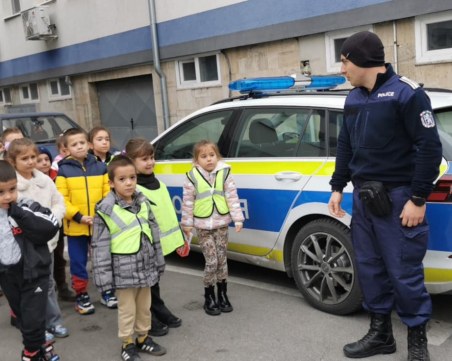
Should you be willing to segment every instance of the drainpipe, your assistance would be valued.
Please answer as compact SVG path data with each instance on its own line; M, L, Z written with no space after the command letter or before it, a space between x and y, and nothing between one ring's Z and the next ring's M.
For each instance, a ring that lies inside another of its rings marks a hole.
M395 72L398 73L398 51L397 34L397 30L396 23L397 22L393 21L393 44L394 62L393 66Z
M150 25L152 43L152 47L154 68L160 79L162 101L163 115L163 121L165 130L169 128L169 115L168 94L167 89L166 78L160 67L159 48L158 38L157 34L156 17L155 4L154 0L148 0L149 9Z

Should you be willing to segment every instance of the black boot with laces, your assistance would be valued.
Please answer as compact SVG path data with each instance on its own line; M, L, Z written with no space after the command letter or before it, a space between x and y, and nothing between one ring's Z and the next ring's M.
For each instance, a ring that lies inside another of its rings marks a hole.
M371 314L371 324L368 333L361 339L355 342L345 345L343 349L345 356L352 358L362 358L380 354L390 354L396 352L396 343L393 335L390 315L376 314Z
M430 361L429 353L427 347L426 324L424 324L414 327L408 328L408 361Z

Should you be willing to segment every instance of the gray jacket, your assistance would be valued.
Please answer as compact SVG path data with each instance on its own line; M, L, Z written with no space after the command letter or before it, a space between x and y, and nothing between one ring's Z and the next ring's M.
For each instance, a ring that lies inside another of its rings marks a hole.
M165 263L160 243L158 227L153 214L149 210L149 221L151 228L153 239L152 245L143 233L140 250L136 254L126 255L112 255L110 251L111 236L108 228L102 218L97 213L94 219L92 243L91 242L94 279L96 285L100 292L102 292L112 289L135 288L150 287L159 281L159 275L164 272ZM132 204L128 204L121 199L112 190L96 207L96 214L98 210L107 215L111 214L114 205L117 204L123 208L136 214L140 209L142 202L148 202L146 198L142 193L137 191L134 196Z

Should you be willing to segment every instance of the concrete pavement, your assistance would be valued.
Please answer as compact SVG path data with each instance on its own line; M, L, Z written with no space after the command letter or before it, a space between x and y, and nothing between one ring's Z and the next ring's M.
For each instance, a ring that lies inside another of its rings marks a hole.
M347 360L342 353L343 344L361 337L368 327L367 317L364 313L343 317L329 315L318 311L307 305L296 290L284 286L272 285L266 286L265 279L258 281L244 280L236 275L229 280L228 292L234 308L233 313L216 316L207 316L202 309L203 291L201 272L195 269L187 269L177 265L169 265L161 281L162 296L171 310L184 320L182 326L171 330L167 336L154 339L168 349L168 353L158 359L165 360L208 361L257 360L274 361L334 361ZM55 349L63 361L120 361L120 342L117 338L117 310L110 310L100 304L99 295L91 285L91 296L96 307L96 314L88 316L81 316L75 313L71 303L61 303L65 324L72 334L66 339L57 339ZM1 332L0 361L15 361L20 359L21 342L20 333L10 325L6 301L3 296L0 300L0 328ZM450 324L437 321L428 334L438 333L441 337L435 337L437 345L429 345L433 360L448 360L452 352L451 338L452 328ZM394 315L394 327L399 351L394 355L372 357L372 361L406 360L406 330ZM155 356L142 355L143 361L156 359Z

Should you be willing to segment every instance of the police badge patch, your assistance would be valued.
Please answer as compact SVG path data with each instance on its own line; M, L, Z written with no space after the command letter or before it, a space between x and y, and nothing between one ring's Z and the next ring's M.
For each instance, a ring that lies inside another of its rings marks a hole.
M431 128L435 126L435 122L434 117L431 111L427 110L425 111L423 111L420 115L420 117L422 124L425 128Z

